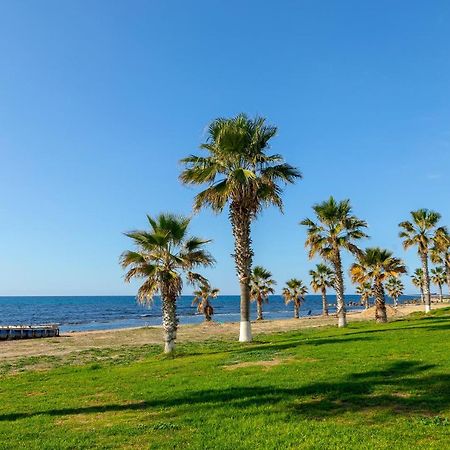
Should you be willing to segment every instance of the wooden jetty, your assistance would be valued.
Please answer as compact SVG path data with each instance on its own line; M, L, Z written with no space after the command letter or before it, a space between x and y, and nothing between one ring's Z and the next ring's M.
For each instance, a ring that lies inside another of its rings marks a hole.
M59 329L58 325L44 325L28 326L19 325L15 326L0 326L0 340L4 340L27 339L34 338L55 337L59 336Z

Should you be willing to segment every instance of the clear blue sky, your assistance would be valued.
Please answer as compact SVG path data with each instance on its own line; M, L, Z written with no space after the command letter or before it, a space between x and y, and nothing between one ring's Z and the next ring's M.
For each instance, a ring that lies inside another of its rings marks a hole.
M356 214L370 223L370 245L386 246L405 258L410 270L418 266L415 250L403 253L396 226L414 208L427 207L441 211L444 223L450 224L449 186L450 148L450 2L446 1L273 1L63 1L3 0L0 5L0 295L134 294L137 285L124 285L117 256L130 245L121 232L145 225L145 215L167 210L189 214L195 190L181 186L177 180L180 158L196 150L205 137L205 127L212 118L244 112L263 115L280 129L272 148L304 172L304 180L286 190L284 215L268 209L254 226L255 262L272 270L280 285L291 276L305 277L312 264L307 258L303 247L305 233L297 221L311 214L310 205L331 195L351 199ZM226 214L217 216L205 211L194 218L191 231L215 240L211 248L218 265L206 274L226 294L238 293L232 258L232 237Z

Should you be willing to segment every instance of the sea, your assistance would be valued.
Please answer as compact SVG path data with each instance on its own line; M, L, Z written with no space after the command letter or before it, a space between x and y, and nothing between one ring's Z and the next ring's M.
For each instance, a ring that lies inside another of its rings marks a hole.
M137 327L161 325L161 303L159 298L155 297L154 303L150 306L139 305L134 296L48 296L6 297L0 297L0 325L27 325L58 324L62 332L75 331L104 330ZM214 311L213 319L218 322L234 322L239 321L239 296L231 295L222 295L211 301ZM278 319L285 319L293 317L293 303L285 305L284 300L281 296L274 295L269 298L269 302L264 305L264 318L269 320ZM193 296L181 296L177 303L177 313L181 324L195 324L203 321L203 315L198 313L196 307L192 305ZM307 295L300 311L301 316L311 316L320 315L322 311L322 301L320 295ZM345 298L349 305L348 310L362 310L361 306L353 305L359 302L359 296L350 295ZM256 319L256 303L251 303L251 320ZM334 295L328 295L328 303L334 304L336 300ZM335 312L335 308L331 305L330 313ZM387 298L387 303L392 303L391 299Z

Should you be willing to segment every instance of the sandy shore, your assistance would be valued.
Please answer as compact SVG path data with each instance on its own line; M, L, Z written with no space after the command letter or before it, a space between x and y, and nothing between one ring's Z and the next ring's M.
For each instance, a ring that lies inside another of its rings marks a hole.
M28 340L6 341L0 343L1 350L0 361L9 361L24 357L37 356L62 356L92 349L118 348L126 346L140 346L148 344L162 344L162 327L147 327L113 330L64 333L58 338L49 338ZM181 343L190 342L223 339L232 339L237 338L239 331L239 323L210 323L212 324L184 325L179 326L177 341ZM318 316L299 319L271 320L252 323L252 330L255 337L261 334L294 330L336 324L336 318L332 316L327 317ZM388 306L388 315L390 319L404 316L414 312L424 310L422 305L406 305L395 309ZM348 313L348 322L362 320L374 320L374 307L366 311ZM434 304L433 308L449 307L450 303Z

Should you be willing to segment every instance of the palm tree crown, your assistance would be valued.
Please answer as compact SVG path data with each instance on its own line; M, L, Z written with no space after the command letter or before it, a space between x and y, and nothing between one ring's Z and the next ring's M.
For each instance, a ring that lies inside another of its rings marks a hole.
M275 293L273 286L277 284L272 278L272 273L266 269L261 266L255 266L252 272L251 283L251 297L253 301L261 300L263 301L267 301L269 295Z
M208 184L207 188L196 196L194 204L195 210L207 205L217 212L222 211L226 204L230 202L246 208L251 215L255 215L263 206L272 204L282 208L281 189L278 183L292 183L301 176L300 172L290 165L285 163L280 154L267 155L266 151L269 147L269 142L276 134L277 128L266 124L264 118L249 119L245 114L240 114L232 119L220 118L213 121L209 126L207 143L201 144L200 148L207 151L207 157L192 155L180 161L186 166L179 177L184 184Z
M132 231L124 234L132 239L138 251L125 251L121 257L121 265L125 268L130 268L125 276L125 281L129 282L133 278L141 278L145 280L139 289L137 297L140 303L147 303L152 301L155 294L159 293L176 297L181 294L183 283L182 275L185 274L189 282L203 281L204 277L192 271L197 267L214 265L214 259L204 248L205 244L211 241L187 235L190 219L172 214L161 214L155 218L147 216L151 231Z
M388 279L392 277L397 277L401 274L406 272L406 267L400 258L393 257L393 255L391 251L375 247L373 248L368 248L359 256L358 261L351 266L351 274L353 281L359 283L368 281L379 282L383 283Z
M412 221L403 221L398 225L402 229L398 235L403 239L403 245L406 250L412 246L417 246L419 254L427 254L430 246L433 240L436 227L441 217L439 213L425 209L421 209L411 212Z
M297 299L303 299L308 292L308 287L302 282L304 281L294 278L292 278L286 282L286 286L287 287L283 288L282 294L286 301L288 303Z
M320 263L316 265L316 269L313 269L309 271L311 278L311 287L314 292L319 292L324 288L328 288L333 287L334 283L334 273L332 269L325 264Z
M439 284L443 285L446 281L444 268L442 266L438 266L436 267L431 269L431 275L432 273L431 279L434 284L439 285Z
M316 217L315 221L311 219L307 218L299 223L307 227L307 238L305 244L309 249L309 257L313 258L317 253L324 259L332 263L335 275L335 288L337 297L339 325L346 326L346 318L344 298L344 287L340 249L345 249L354 254L358 255L361 252L354 242L363 238L368 237L363 229L367 227L367 223L353 215L351 205L349 200L337 201L331 196L327 201L314 205L313 209Z
M137 293L137 298L140 303L151 303L157 293L161 293L163 312L163 324L166 335L166 351L172 351L177 325L175 305L176 300L181 293L183 285L183 275L189 283L206 282L204 278L193 270L201 266L210 266L214 263L214 259L203 247L210 241L188 235L189 218L181 217L170 214L162 214L154 218L147 216L150 227L149 231L133 231L126 234L136 246L136 250L123 252L120 259L122 267L128 269L124 280L127 282L136 277L144 280Z
M317 253L326 260L334 261L337 257L337 253L340 248L344 248L354 254L358 254L360 251L353 241L368 237L362 229L367 227L367 223L351 214L351 206L349 200L337 201L331 196L328 200L313 206L317 221L306 218L300 224L306 226L308 235L305 245L310 248L309 255L312 259Z

